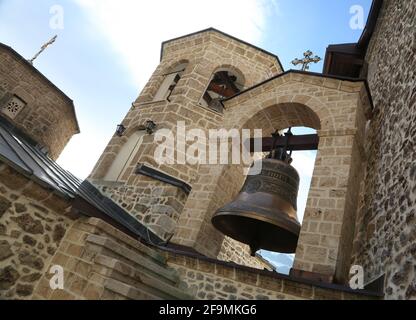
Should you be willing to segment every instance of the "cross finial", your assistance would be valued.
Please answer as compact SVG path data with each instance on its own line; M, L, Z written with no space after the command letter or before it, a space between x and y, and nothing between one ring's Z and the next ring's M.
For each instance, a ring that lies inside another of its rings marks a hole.
M56 41L57 37L57 35L54 36L54 37L43 45L40 50L32 59L28 60L32 65L33 63L38 57L47 47L51 45Z
M302 71L306 71L309 70L309 64L312 63L317 63L321 61L322 59L316 55L314 56L316 57L312 57L313 53L313 52L309 50L304 53L304 59L296 59L292 61L292 64L295 65L302 64Z

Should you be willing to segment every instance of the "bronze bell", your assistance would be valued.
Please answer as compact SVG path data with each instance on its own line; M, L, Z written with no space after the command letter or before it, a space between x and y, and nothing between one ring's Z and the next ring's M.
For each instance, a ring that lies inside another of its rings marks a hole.
M224 234L238 241L250 245L253 257L259 249L284 253L295 253L301 226L297 219L297 198L299 187L299 176L297 172L290 164L292 160L284 148L272 151L270 157L262 160L262 169L260 175L249 175L241 191L235 200L217 211L212 220L213 225Z

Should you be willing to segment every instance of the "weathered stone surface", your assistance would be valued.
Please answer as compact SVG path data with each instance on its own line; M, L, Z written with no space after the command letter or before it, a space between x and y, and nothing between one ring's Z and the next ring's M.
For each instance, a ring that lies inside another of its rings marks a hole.
M41 278L42 274L38 273L35 273L25 276L22 277L21 280L23 282L31 283L37 281Z
M17 230L12 230L10 234L10 235L13 239L17 239L21 236L22 232Z
M223 291L227 293L237 293L237 288L235 286L229 285L227 285L223 287Z
M18 284L16 288L16 292L18 296L22 297L26 297L30 296L33 292L34 289L32 285L30 285Z
M415 241L412 237L416 234L415 217L416 200L415 153L416 121L415 79L414 68L416 64L414 28L416 19L416 8L414 2L406 1L399 2L389 0L384 2L374 35L370 43L366 58L368 65L368 80L374 104L373 118L367 125L365 152L367 156L367 164L360 207L356 224L356 231L352 264L364 266L366 281L376 280L383 275L387 277L385 291L387 299L407 298L411 296L415 275L416 256L412 255L411 248ZM412 268L406 267L406 262L413 264Z
M16 213L18 213L19 214L27 211L27 207L23 204L19 203L14 203L14 205Z
M11 202L7 199L1 196L0 197L0 218L2 218L2 217L5 213L11 206Z
M20 275L19 274L16 269L10 266L5 267L7 268L1 269L0 270L0 290L7 290L11 288L16 282Z
M11 249L11 245L6 241L0 241L0 261L3 261L13 256L13 252Z
M175 257L171 262L168 254L168 262L170 266L178 271L182 280L186 282L187 288L194 290L194 294L198 299L209 300L240 300L244 299L255 300L274 300L297 299L313 299L314 295L318 298L340 300L353 298L359 300L374 299L374 297L367 296L349 293L349 297L340 290L322 288L283 277L274 277L272 271L268 276L258 272L256 269L248 270L242 270L232 265L220 266L234 271L232 272L224 272L219 275L215 272L219 265L217 264L212 268L204 268L205 272L198 269L201 259L193 258L197 263L189 263L189 258L180 260ZM204 260L204 263L216 264ZM248 279L258 279L258 281L247 280Z
M37 220L33 218L30 214L24 214L17 217L12 218L12 220L16 222L19 226L22 229L26 232L33 234L43 234L44 230L43 226L40 220Z
M66 230L62 225L58 224L59 225L56 225L53 231L53 235L52 236L53 240L55 243L59 243L61 241L65 234Z
M27 235L26 234L23 238L23 242L28 245L33 246L35 246L37 243L37 241L33 238Z
M28 179L15 171L12 168L8 167L4 170L0 171L0 181L6 186L12 190L18 190L22 188L28 183Z
M22 251L24 252L19 253L18 258L20 262L22 265L30 267L36 270L42 270L44 266L44 263L42 259L37 255L31 254L31 253L27 251Z

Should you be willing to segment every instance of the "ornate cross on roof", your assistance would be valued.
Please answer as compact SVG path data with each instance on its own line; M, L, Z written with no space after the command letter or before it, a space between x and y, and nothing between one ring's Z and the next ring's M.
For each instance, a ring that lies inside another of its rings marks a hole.
M47 47L51 45L56 41L57 37L57 35L55 35L52 39L45 43L41 48L41 49L32 59L28 60L32 65L33 63L38 57Z
M306 71L309 70L309 64L312 63L317 63L321 61L322 59L316 55L314 56L316 57L312 57L313 53L309 50L304 53L304 59L296 59L292 61L292 64L295 65L302 64L302 71Z

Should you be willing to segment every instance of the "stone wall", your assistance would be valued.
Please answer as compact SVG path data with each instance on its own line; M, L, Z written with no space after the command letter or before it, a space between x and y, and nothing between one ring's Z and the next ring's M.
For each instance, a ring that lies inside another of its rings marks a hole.
M52 275L44 274L35 289L33 299L46 300L152 300L156 299L175 300L191 300L192 296L187 294L186 286L182 282L175 270L167 266L165 258L155 250L130 237L99 219L79 218L68 231L50 265L60 265L63 270L63 289L52 290L49 283Z
M10 48L0 45L0 116L4 116L16 126L27 134L34 140L41 145L49 149L49 154L52 159L56 160L65 146L73 135L80 132L78 126L74 109L73 102L50 82L37 70ZM13 96L16 96L24 102L25 106L21 110L13 119L7 116L2 112L5 107Z
M220 253L218 255L217 259L222 261L229 262L233 262L239 265L244 266L250 267L262 270L272 270L271 266L265 261L260 258L251 256L249 246L241 243L226 236L222 245Z
M368 79L375 107L373 118L368 125L366 148L368 157L360 212L356 223L357 229L354 246L354 253L353 263L364 266L366 282L371 282L385 274L385 291L387 299L416 299L416 293L416 209L416 155L415 151L416 127L416 89L415 85L416 45L415 35L416 23L416 3L412 1L399 1L385 0L366 58L368 65Z
M330 288L322 284L314 284L294 279L286 276L271 272L241 267L235 265L222 263L218 261L202 259L171 253L166 253L168 263L172 268L176 269L187 285L189 292L198 299L203 300L361 300L378 299L378 297L365 292L361 292L353 291L345 287L337 286Z
M0 299L31 299L34 288L43 274L48 272L48 264L54 256L67 230L73 221L68 214L70 204L55 195L49 190L43 188L27 179L0 161Z
M183 190L174 186L169 186L162 182L155 181L151 178L143 177L135 186L128 186L122 183L108 183L100 182L99 189L111 199L135 217L139 221L148 227L155 233L159 235L162 239L169 239L174 233L176 229L176 224L184 207L187 195Z
M368 292L357 292L341 286L326 287L325 285L309 283L272 272L258 270L226 263L216 260L198 258L176 253L170 249L152 248L130 237L99 219L79 218L67 232L50 264L62 266L64 270L64 289L51 290L49 283L51 274L44 273L35 290L33 299L66 300L115 300L138 299L144 300L163 299L237 300L328 299L377 299L378 297Z

